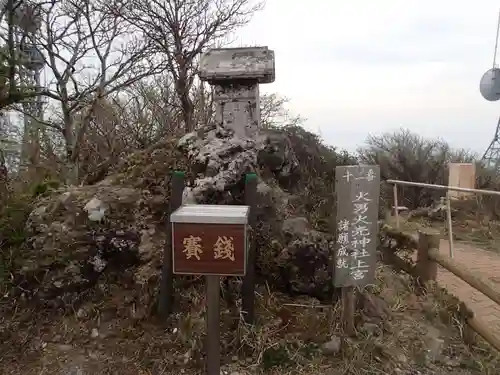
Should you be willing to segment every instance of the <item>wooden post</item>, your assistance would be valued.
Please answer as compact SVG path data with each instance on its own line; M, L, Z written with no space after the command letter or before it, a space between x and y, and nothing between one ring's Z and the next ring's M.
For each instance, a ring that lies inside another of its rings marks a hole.
M162 269L162 274L160 288L160 294L158 306L159 316L166 319L172 311L173 303L173 278L172 255L172 230L170 220L170 214L182 205L182 197L185 183L184 180L184 172L179 171L175 171L171 178L171 187L169 207L169 211L166 220L166 229L167 237L164 250Z
M220 375L220 276L245 276L247 256L247 248L246 233L250 208L245 205L207 205L195 204L193 205L184 205L171 214L170 219L172 226L173 274L204 275L206 279L206 329L207 335L205 343L206 361L206 374L211 375Z
M376 165L352 165L350 166L337 166L335 172L336 179L335 190L337 211L336 216L337 225L335 250L333 258L333 282L335 287L340 287L342 295L342 314L341 318L343 331L343 338L355 335L355 289L364 287L374 283L377 259L376 246L378 235L378 205L380 194L380 167Z
M473 318L474 316L473 312L469 309L467 307L462 301L460 304L459 311L462 324L463 322L462 332L462 336L464 343L471 346L475 343L475 334L469 325L469 320Z
M255 239L256 211L257 183L257 177L255 173L246 174L245 183L245 205L249 206L250 208L248 223L251 228L251 236L248 243L247 264L246 274L243 280L242 291L242 312L245 323L250 324L254 324L255 314L255 279L256 247Z
M417 260L416 269L418 277L418 286L421 292L426 290L426 284L430 281L435 281L437 277L437 263L430 259L429 254L430 249L439 249L440 240L439 233L432 231L419 231L419 244L417 252Z
M208 275L206 278L206 302L207 306L206 327L207 331L206 346L206 359L207 375L220 375L220 277L216 275Z
M497 290L490 280L484 280L481 276L469 270L467 266L450 258L447 256L442 254L436 249L431 249L429 252L429 257L436 263L440 265L447 270L495 302L500 306L500 291Z
M355 336L355 324L354 320L355 312L355 288L351 286L347 286L342 288L342 317L341 317L343 328L343 332L345 336Z

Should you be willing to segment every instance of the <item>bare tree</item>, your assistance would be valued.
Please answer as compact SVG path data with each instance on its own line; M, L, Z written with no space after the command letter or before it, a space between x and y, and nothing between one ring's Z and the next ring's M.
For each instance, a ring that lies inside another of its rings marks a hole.
M120 127L128 148L142 149L156 142L165 137L182 135L185 131L184 127L178 125L182 123L182 113L178 110L177 97L172 76L168 73L156 77L152 80L143 80L134 84L126 90L115 103L119 107L122 118ZM193 114L194 122L207 124L213 120L214 115L212 95L200 81L200 84L192 88L190 96L194 109Z
M48 95L58 102L58 111L42 124L56 130L63 136L65 147L65 161L67 168L66 179L75 184L79 179L80 150L86 139L87 131L91 122L95 119L96 113L106 106L106 98L117 95L120 90L144 78L161 71L161 64L153 61L151 46L142 36L139 30L135 30L108 10L113 7L119 8L120 3L112 1L90 0L71 0L67 1L54 1L44 9L43 31L31 42L39 47L54 79Z
M143 80L134 84L126 90L126 95L122 95L120 100L116 103L120 108L120 112L122 116L121 126L123 130L124 138L128 148L135 149L142 149L158 141L164 137L178 135L182 133L183 129L179 128L179 124L182 123L181 115L176 104L176 95L171 76L168 74L154 77L154 81L148 80Z
M298 115L293 115L286 107L289 102L289 99L276 93L269 94L265 94L261 96L260 100L261 128L267 128L286 125L293 126L300 125L306 120Z
M195 109L191 91L193 87L197 69L198 57L204 48L211 47L223 42L233 32L238 28L248 23L254 13L262 7L262 3L256 3L250 0L123 0L126 5L119 14L144 32L150 40L154 43L156 50L165 56L169 72L173 78L178 101L186 131L191 131L196 127L194 115Z

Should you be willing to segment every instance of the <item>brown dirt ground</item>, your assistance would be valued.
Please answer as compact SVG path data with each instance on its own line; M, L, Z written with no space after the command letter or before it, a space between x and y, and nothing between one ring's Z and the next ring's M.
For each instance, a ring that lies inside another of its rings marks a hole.
M362 323L356 338L349 339L343 352L326 356L320 346L334 336L340 336L339 306L321 305L314 299L293 300L262 287L258 289L257 300L258 321L253 329L239 323L238 313L221 302L221 340L224 374L300 374L304 375L375 374L500 374L500 357L479 339L474 347L467 347L461 340L461 323L448 313L454 308L456 301L439 289L427 296L416 297L409 276L394 273L390 267L379 265L376 284L370 288L372 293L383 299L390 312L389 318L370 326ZM4 313L0 319L0 373L21 375L60 375L119 374L124 375L203 374L204 307L203 288L194 286L187 290L180 300L180 306L167 324L161 324L153 319L134 317L134 304L127 304L127 293L119 286L111 285L106 299L99 304L88 304L70 316L20 309L17 302L3 298ZM436 343L441 343L438 351L430 357Z

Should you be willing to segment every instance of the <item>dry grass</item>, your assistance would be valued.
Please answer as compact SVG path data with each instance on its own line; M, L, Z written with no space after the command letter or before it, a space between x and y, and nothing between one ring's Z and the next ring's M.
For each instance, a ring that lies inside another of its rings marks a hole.
M461 339L462 323L456 313L458 302L439 289L426 296L416 296L412 281L408 275L396 274L390 267L379 265L376 284L369 291L390 313L383 317L359 311L356 318L358 330L356 338L349 338L341 351L328 355L324 349L324 343L341 336L339 305L322 305L313 298L293 299L262 285L257 291L256 324L252 328L241 321L238 305L229 304L227 299L221 300L221 348L224 375L269 374L281 375L290 374L314 375L421 374L500 374L500 361L497 353L480 341L473 347L466 346ZM205 330L205 302L203 286L196 282L181 289L175 312L167 323L159 322L144 309L153 305L140 299L141 292L130 290L136 286L118 284L102 277L95 289L78 299L86 302L69 315L41 308L5 296L0 302L0 374L43 374L68 375L111 374L129 375L176 374L203 374ZM304 182L296 187L296 194L304 212L314 212L309 219L316 227L326 230L333 224L331 196L334 166L349 162L336 154L324 159L325 149L306 150L294 147L303 168L300 175ZM165 179L166 171L180 169L189 172L189 164L172 145L176 142L166 142L131 156L113 170L109 180L117 184L124 182L138 188L147 189L167 202L170 191ZM299 131L291 141L299 145L303 136ZM419 223L404 223L414 229L427 224L423 221ZM144 299L157 294L143 292ZM274 234L271 230L262 229L261 233ZM264 240L272 244L272 237ZM165 211L159 206L159 215ZM153 291L155 283L148 287Z
M343 351L329 356L323 352L322 345L333 336L341 337L339 306L320 305L315 299L294 300L263 287L259 288L257 298L257 321L254 327L246 326L239 318L239 306L228 306L223 300L221 304L221 342L224 374L327 374L331 375L344 374L360 375L373 374L498 374L500 369L499 357L483 344L470 348L463 344L460 335L461 323L448 313L455 307L441 291L428 296L416 297L410 278L381 265L378 270L376 284L370 289L391 313L386 320L361 313L357 318L359 331L356 338L348 339ZM110 287L105 298L98 304L87 303L71 317L26 310L14 314L11 318L3 317L1 321L0 372L4 374L77 374L78 367L85 374L203 374L204 310L205 301L201 285L189 287L180 299L177 311L165 325L148 318L137 318L138 307L118 285ZM438 337L443 339L442 350L430 359L428 348ZM97 337L92 337L92 331L100 333Z

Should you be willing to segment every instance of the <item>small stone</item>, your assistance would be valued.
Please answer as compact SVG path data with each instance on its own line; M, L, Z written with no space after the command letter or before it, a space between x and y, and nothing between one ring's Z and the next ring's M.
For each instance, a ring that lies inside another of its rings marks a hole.
M360 331L365 333L368 334L378 336L381 334L381 330L377 324L371 323L365 323L360 327Z
M381 353L385 358L392 359L396 360L399 363L404 364L408 363L408 357L401 351L398 348L394 347L388 347L381 345L377 345Z
M104 217L107 210L107 207L105 203L98 199L94 197L85 205L84 210L85 211L87 212L89 220L94 221L101 221Z
M408 361L408 359L406 355L400 352L396 356L396 358L398 362L406 364Z
M96 272L100 273L104 270L107 265L107 263L105 260L100 257L96 255L88 261L93 267Z
M56 288L61 288L63 287L63 283L62 282L58 280L59 281L56 281L53 283Z
M282 228L283 232L284 232L297 235L301 235L310 230L310 225L308 221L305 217L293 217L295 218L290 218L285 220L282 225Z
M432 327L429 327L427 333L424 338L424 342L426 347L426 359L429 361L435 361L439 356L441 354L442 348L444 344L444 340L440 338L440 331Z
M257 186L257 191L259 194L266 195L271 193L272 192L272 188L267 184L261 181L260 181Z
M364 315L372 321L381 322L388 319L389 314L389 310L385 301L381 298L372 294L366 292L361 294L360 303L361 306L359 306L363 311Z
M57 342L61 341L62 337L61 335L56 335L52 338L52 342Z
M340 337L334 336L332 336L331 340L323 344L321 348L324 353L327 354L335 354L339 352L341 348L341 341Z
M189 187L185 187L183 191L182 198L182 205L189 204L196 204L196 200L192 192L192 189Z
M66 375L84 375L84 374L83 370L79 367L72 367L64 371L63 374Z
M72 345L64 344L59 344L61 345L57 345L57 349L60 351L64 352L68 352L72 350L73 348L73 346Z
M441 362L447 366L450 367L460 367L461 363L462 362L458 359L453 359L446 356L443 356L443 358L441 358Z
M91 331L91 338L97 338L99 336L99 332L97 328L93 328Z
M93 351L89 351L88 356L90 358L94 360L98 360L99 358L99 357L98 353Z

